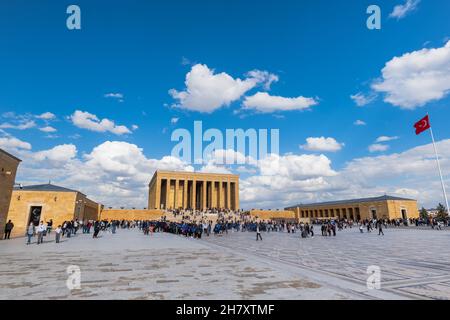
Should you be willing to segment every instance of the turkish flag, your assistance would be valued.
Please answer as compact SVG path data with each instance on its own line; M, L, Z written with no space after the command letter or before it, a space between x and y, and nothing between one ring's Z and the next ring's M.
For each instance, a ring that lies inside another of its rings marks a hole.
M430 121L429 122L429 117L428 115L426 116L415 124L414 126L416 130L416 135L418 135L423 132L431 128Z

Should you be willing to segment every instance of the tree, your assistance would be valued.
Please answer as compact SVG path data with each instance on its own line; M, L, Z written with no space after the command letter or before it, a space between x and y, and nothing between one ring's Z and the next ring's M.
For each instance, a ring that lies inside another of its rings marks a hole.
M436 209L437 211L436 219L437 218L439 220L447 220L448 218L448 213L446 208L445 207L445 206L440 203L439 204Z
M423 206L420 211L420 218L425 219L423 220L428 220L428 216L429 216L428 212Z

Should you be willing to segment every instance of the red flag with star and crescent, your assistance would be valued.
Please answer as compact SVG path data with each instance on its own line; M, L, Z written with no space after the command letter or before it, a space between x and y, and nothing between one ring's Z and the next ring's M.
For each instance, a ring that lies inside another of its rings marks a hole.
M429 122L429 117L428 115L426 116L415 124L414 127L416 130L415 132L417 136L418 135L427 130L431 128L430 121Z

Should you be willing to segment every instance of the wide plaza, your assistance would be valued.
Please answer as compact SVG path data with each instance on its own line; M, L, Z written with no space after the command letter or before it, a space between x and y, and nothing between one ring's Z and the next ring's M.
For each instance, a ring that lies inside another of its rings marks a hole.
M86 234L79 234L58 244L54 243L53 235L47 236L43 245L26 245L23 237L0 242L0 299L221 299L450 299L450 251L446 248L450 242L450 231L409 228L385 228L385 236L378 236L376 232L361 234L357 228L347 229L338 232L336 237L324 237L318 234L313 238L301 239L299 233L292 234L281 232L262 233L263 241L255 242L255 232L232 232L218 236L203 237L199 240L163 233L145 236L137 229L119 229L115 235L105 231L97 240ZM66 284L68 278L67 267L72 265L78 266L81 271L81 289L69 290ZM368 266L379 266L381 273L381 289L368 289L366 282L368 277L367 270Z

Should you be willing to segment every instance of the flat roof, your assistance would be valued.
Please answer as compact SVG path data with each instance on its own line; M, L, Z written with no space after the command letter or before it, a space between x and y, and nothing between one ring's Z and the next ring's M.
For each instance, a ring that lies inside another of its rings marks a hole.
M18 161L19 162L23 161L22 160L9 153L4 150L0 148L0 152L11 158L12 158Z
M235 179L239 180L239 175L234 174L218 173L195 172L191 171L180 171L160 170L156 170L149 183L149 185L151 185L157 176L161 174L163 175L166 174L170 174L188 176L207 176L226 177L231 177Z
M375 197L362 198L356 199L342 200L334 201L322 202L306 204L299 204L294 206L286 207L286 209L290 209L300 207L322 206L329 205L335 205L351 203L371 202L384 201L394 200L405 201L417 201L413 199L392 196L386 195L383 196Z
M157 170L156 172L155 170L155 175L158 174L163 174L167 173L171 174L175 174L194 175L207 175L226 176L233 176L237 177L240 176L235 174L219 173L210 173L204 172L186 171L179 171L161 170Z
M78 191L55 185L49 183L47 184L34 185L26 186L22 186L22 188L16 186L15 185L14 190L23 191L41 191L46 192L44 191L53 192L71 192L82 193Z

